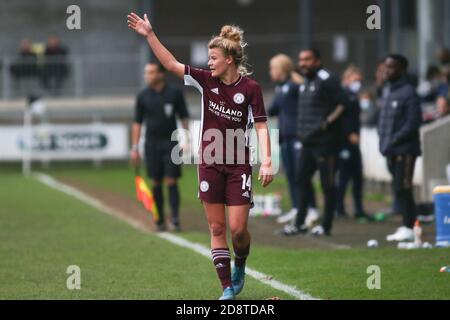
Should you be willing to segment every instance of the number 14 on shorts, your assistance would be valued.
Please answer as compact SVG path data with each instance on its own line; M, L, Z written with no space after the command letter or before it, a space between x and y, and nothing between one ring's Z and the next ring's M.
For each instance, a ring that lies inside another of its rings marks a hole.
M249 192L250 191L251 191L252 182L251 178L251 174L248 175L248 178L245 173L241 175L242 181L242 190L246 190L247 187Z

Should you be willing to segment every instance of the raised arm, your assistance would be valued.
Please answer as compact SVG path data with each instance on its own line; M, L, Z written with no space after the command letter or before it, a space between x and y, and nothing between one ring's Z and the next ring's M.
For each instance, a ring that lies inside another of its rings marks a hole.
M163 46L157 37L147 16L147 14L144 14L144 19L142 19L136 14L133 12L127 16L128 27L136 32L141 35L145 37L154 54L163 66L170 72L174 74L180 78L184 78L184 72L185 68L184 64L178 62L174 56L170 52L170 51Z

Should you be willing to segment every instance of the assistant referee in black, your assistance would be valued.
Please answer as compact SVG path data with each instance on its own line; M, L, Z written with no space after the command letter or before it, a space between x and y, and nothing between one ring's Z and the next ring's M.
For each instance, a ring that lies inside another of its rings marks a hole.
M171 212L170 229L180 231L179 211L180 199L177 181L181 176L181 166L173 162L171 158L172 150L178 147L178 141L171 141L172 134L177 128L176 118L180 118L183 129L188 130L188 112L182 91L173 85L166 82L164 67L158 63L152 62L145 65L144 76L147 87L139 93L136 100L134 121L132 129L132 141L131 160L135 166L139 165L140 159L138 148L143 122L146 128L145 139L145 161L148 175L152 182L152 191L160 217L157 227L158 231L166 231L164 212L163 182L167 185L168 189ZM189 144L185 141L183 148Z

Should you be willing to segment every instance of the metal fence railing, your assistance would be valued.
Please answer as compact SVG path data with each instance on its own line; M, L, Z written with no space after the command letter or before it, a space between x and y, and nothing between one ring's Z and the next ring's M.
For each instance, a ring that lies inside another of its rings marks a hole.
M142 85L142 68L149 55L146 45L143 41L141 47L136 49L134 53L82 54L71 53L64 58L49 57L42 54L35 57L25 57L11 54L0 57L0 98L7 99L11 98L22 97L31 90L39 90L54 95L74 96L110 94L134 94ZM372 82L378 58L377 39L375 35L361 32L343 34L331 33L318 33L314 34L312 45L320 50L326 67L332 71L339 74L351 63L355 64L362 69L368 82ZM297 33L284 33L282 34L260 35L254 34L247 37L249 45L246 49L249 57L250 69L254 71L252 76L266 88L273 87L268 74L268 64L271 57L276 54L282 52L291 56L296 64L298 52L300 48L301 38ZM190 37L161 37L164 43L180 61L202 67L206 67L207 45L210 37Z
M6 99L23 97L31 93L42 93L54 96L72 96L79 97L92 94L101 95L134 93L142 86L142 56L138 54L109 54L107 55L75 55L64 58L49 58L22 56L4 56L0 58L0 98Z

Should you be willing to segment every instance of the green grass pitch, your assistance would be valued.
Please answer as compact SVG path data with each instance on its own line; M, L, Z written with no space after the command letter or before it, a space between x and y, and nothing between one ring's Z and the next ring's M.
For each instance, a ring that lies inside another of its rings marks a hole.
M0 299L217 299L220 295L220 287L211 261L196 253L174 245L151 234L145 234L69 196L49 188L30 178L24 178L16 167L4 166L0 171ZM295 286L315 297L326 299L450 299L450 273L439 273L440 266L450 264L450 249L403 251L389 248L371 249L313 249L297 250L255 245L248 263L252 268L265 273L286 284ZM125 165L114 164L95 170L86 165L57 166L47 172L56 177L74 177L97 187L134 197L133 171ZM202 215L201 207L196 198L196 172L194 167L185 167L181 184L183 209ZM287 295L248 277L247 285L238 299L263 299L275 296L285 299L292 299ZM66 286L66 270L69 265L78 265L81 269L81 290L68 290ZM366 286L367 275L366 270L369 265L378 265L381 269L381 290L369 290ZM207 245L209 241L207 230L203 232L184 232L179 235L189 240ZM271 190L278 189L285 193L285 182L279 176Z

